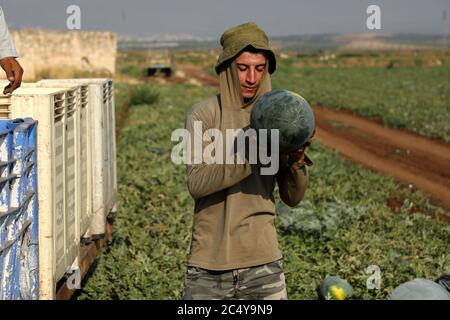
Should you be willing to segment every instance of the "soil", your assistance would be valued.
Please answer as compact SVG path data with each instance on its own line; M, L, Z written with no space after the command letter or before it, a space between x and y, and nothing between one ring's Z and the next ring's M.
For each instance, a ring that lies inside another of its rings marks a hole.
M349 112L333 110L329 108L314 106L318 130L316 134L317 139L327 146L335 149L344 156L368 168L385 175L390 176L401 182L406 183L410 189L420 189L438 202L435 203L450 211L450 144L445 142L426 138L413 133L402 130L387 128L380 123L357 116Z

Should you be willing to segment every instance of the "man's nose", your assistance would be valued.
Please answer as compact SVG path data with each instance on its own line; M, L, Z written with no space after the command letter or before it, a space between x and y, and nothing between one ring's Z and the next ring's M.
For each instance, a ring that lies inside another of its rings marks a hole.
M254 69L250 68L249 69L247 73L247 76L246 81L249 83L254 84L256 81L256 73Z

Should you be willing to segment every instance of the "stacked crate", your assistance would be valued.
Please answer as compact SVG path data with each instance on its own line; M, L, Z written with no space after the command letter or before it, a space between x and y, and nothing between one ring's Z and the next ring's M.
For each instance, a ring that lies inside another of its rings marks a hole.
M45 80L34 83L25 83L10 96L0 96L0 119L11 119L29 117L37 121L39 125L37 132L37 155L39 182L39 231L38 242L40 247L39 258L39 299L56 299L57 284L62 280L74 269L85 270L86 251L81 249L81 241L103 238L106 231L105 225L109 214L116 211L117 184L116 175L116 160L114 89L113 82L109 79L68 79L66 80ZM6 202L0 197L0 207ZM5 233L0 230L0 239Z
M77 127L75 131L79 132L77 143L79 147L78 162L79 166L76 171L80 173L77 179L77 190L79 205L79 209L77 213L77 225L79 228L77 231L77 237L84 239L89 240L90 235L88 230L90 225L92 212L91 207L91 178L92 174L91 169L91 144L89 143L91 135L90 132L90 117L89 90L88 85L76 85L66 82L62 82L58 83L52 80L29 83L22 83L20 88L59 88L63 90L75 90L78 96L79 106L79 115L77 118ZM8 82L4 81L0 81L0 87L6 86Z
M91 223L92 213L92 197L91 193L92 191L91 182L92 176L91 161L92 147L90 142L91 138L91 129L90 125L91 121L91 110L89 100L89 90L88 85L79 85L79 99L80 103L78 128L77 129L80 133L78 137L79 153L79 173L78 181L79 207L77 221L78 230L77 231L77 236L82 239L89 240L90 236L89 228ZM49 88L74 88L73 84L65 82L57 83L53 81L47 81L45 82L41 82L29 84L26 84L26 86Z
M88 107L89 139L87 139L88 165L91 176L90 184L91 190L91 204L92 216L89 230L91 235L94 239L98 238L102 238L105 233L105 228L107 216L112 212L116 212L117 189L116 158L115 121L114 85L112 80L108 79L52 79L38 81L37 86L55 86L59 87L76 85L88 88Z
M38 222L37 181L36 122L30 119L19 120L0 120L0 263L0 300L7 299L37 299L39 295L38 288ZM0 101L2 105L6 102Z
M76 128L78 127L79 95L79 88L39 88L25 87L17 89L12 96L3 97L4 102L0 111L0 119L12 119L24 117L30 117L38 121L39 125L37 132L37 153L39 184L38 182L39 198L39 244L40 248L39 259L39 296L43 299L54 299L56 284L73 265L77 265L80 245L80 241L77 235L78 196L77 192L78 140L79 133Z

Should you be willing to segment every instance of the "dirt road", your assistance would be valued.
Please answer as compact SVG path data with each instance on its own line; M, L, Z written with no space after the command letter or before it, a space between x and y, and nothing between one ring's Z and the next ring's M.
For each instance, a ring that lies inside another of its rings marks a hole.
M393 177L397 180L412 186L423 191L438 201L440 205L448 210L450 209L450 144L429 139L401 130L387 128L376 122L341 111L315 106L314 110L318 127L317 138L328 147L336 149L340 154L377 172Z

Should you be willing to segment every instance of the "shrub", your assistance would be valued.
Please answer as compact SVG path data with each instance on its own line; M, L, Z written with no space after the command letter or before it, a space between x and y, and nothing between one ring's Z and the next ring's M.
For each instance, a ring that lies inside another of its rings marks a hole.
M142 104L150 105L156 103L159 99L159 92L152 87L148 85L139 85L132 89L131 96L130 104L133 105L144 105Z

